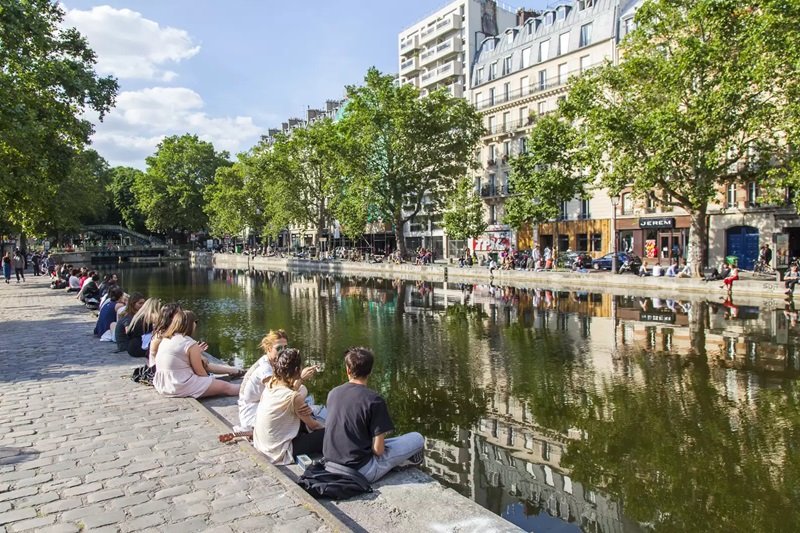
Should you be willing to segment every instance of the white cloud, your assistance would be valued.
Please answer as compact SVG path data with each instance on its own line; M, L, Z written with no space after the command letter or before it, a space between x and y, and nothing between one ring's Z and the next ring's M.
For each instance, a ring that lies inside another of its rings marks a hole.
M232 155L247 149L256 143L263 129L255 124L250 116L216 117L209 116L204 110L204 103L200 95L191 89L180 87L155 87L134 91L123 91L118 95L116 106L106 118L104 122L97 125L97 132L94 136L94 148L113 165L126 165L143 168L145 158L153 153L161 139L168 135L189 133L198 135L201 139L212 142L217 150L228 150Z
M97 71L103 74L110 74L122 79L139 79L163 81L172 81L177 77L177 73L164 67L192 57L198 53L200 48L185 30L160 25L156 22L143 17L141 13L127 9L116 9L104 4L85 11L74 9L66 11L65 25L75 27L85 36L96 53L98 58Z

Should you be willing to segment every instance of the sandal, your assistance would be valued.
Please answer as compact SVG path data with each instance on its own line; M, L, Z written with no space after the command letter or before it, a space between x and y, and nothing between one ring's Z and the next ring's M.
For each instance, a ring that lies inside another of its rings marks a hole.
M234 379L244 377L245 373L246 375L246 370L242 369L237 369L237 371L229 374L230 378Z

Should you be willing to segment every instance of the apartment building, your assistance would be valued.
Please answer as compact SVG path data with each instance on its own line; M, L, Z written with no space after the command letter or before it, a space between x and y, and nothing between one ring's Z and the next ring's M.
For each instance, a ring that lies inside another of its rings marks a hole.
M493 37L487 37L481 42L473 65L469 98L484 116L486 130L478 156L482 169L476 177L476 187L485 202L488 227L487 232L473 244L476 251L496 251L510 245L529 249L533 244L591 252L597 256L612 250L611 203L605 191L597 190L591 199L564 202L559 220L516 233L503 222L505 200L512 191L509 186L509 159L527 151L526 136L537 116L555 110L559 100L565 97L568 79L608 60L617 61L617 46L621 29L629 26L637 0L630 0L623 6L619 0L572 0L557 4L540 12L520 11L516 25ZM626 13L624 20L618 13Z
M398 35L399 65L399 79L401 84L411 84L419 88L423 96L438 88L445 87L456 97L464 97L470 84L470 67L479 43L486 37L497 35L506 28L514 25L516 18L512 9L501 5L493 0L458 0L425 17Z

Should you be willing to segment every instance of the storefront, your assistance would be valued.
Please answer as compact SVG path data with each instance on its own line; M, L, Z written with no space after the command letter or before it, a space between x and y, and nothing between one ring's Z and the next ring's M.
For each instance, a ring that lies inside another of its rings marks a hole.
M689 216L669 217L623 218L617 219L617 228L618 250L632 253L644 259L663 260L686 257L689 240L689 229L691 225L691 220Z

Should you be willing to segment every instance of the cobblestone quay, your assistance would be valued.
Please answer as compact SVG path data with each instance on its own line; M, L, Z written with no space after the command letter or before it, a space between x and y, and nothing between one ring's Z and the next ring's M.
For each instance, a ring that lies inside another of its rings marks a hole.
M141 362L115 350L115 345L100 342L91 335L94 319L72 296L49 288L47 279L29 276L27 284L0 285L0 533L32 530L49 532L98 531L338 531L344 527L309 497L242 446L219 444L220 427L191 400L165 398L129 379L132 367Z

